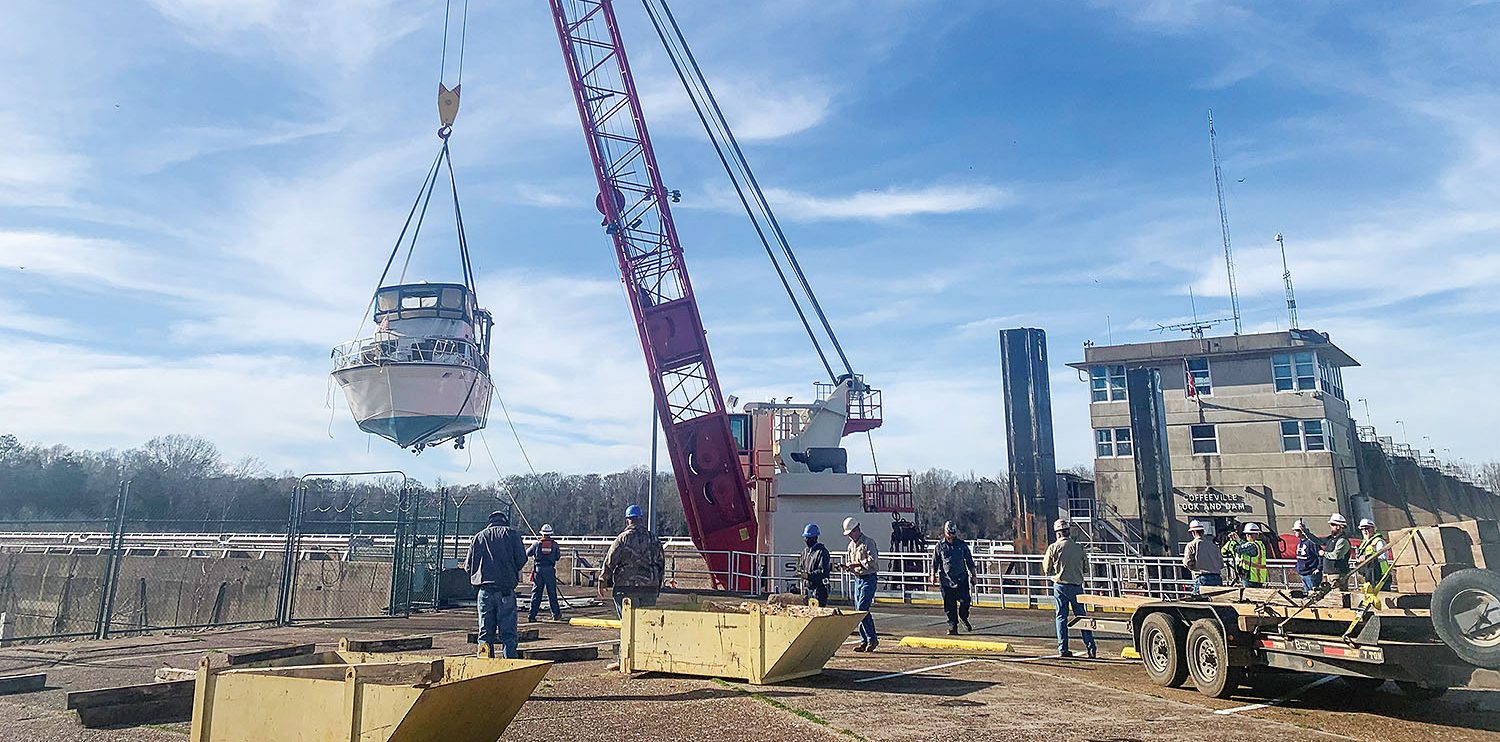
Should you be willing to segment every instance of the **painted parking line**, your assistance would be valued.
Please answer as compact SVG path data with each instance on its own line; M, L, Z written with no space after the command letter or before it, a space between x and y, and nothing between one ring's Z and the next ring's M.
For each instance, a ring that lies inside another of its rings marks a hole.
M1215 710L1213 713L1217 715L1228 715L1240 712L1265 708L1280 705L1312 689L1337 679L1335 675L1328 675L1303 685L1284 695L1266 702L1252 704L1226 709Z
M886 674L854 680L855 683L865 683L899 677L966 664L977 661L977 659L971 658L911 670Z
M999 662L1027 662L1050 659L1058 659L1063 657L1059 654L1052 654L1054 655L1036 656L1017 658L996 658L988 661Z

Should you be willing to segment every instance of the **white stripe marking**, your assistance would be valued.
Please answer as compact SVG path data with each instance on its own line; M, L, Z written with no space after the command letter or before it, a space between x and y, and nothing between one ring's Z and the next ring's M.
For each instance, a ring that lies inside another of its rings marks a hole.
M1059 654L1053 654L1055 655L1038 656L1019 658L996 658L989 661L1006 662L1027 662L1048 659L1057 659L1063 656Z
M871 682L919 673L961 665L977 661L976 659L970 658L922 668L859 679L853 681L856 683L864 683Z
M1254 710L1279 705L1298 696L1307 691L1337 679L1337 676L1329 675L1308 683L1282 696L1266 702L1246 705L1227 709L1214 710L1215 715L1227 715L1245 711Z

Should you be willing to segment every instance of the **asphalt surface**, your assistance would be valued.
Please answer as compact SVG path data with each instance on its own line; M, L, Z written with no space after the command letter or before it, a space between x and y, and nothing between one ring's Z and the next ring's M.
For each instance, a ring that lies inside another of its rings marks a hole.
M1137 661L1119 659L1124 637L1101 637L1100 659L1057 659L1051 616L1044 611L975 609L973 638L1008 642L1013 651L1001 654L902 648L896 642L904 635L942 636L947 625L936 607L879 604L875 614L883 644L874 654L853 653L847 644L819 676L763 688L719 680L645 673L629 676L605 670L607 659L555 664L500 739L713 740L717 742L764 742L775 739L822 740L1027 740L1059 737L1094 741L1262 739L1293 740L1500 740L1500 692L1457 689L1431 702L1407 698L1390 685L1376 691L1356 690L1335 679L1297 674L1264 676L1226 700L1206 698L1192 689L1168 689L1151 684ZM182 721L110 730L86 730L64 706L67 691L149 682L159 667L194 668L202 657L220 658L227 651L305 643L333 649L340 637L377 638L427 633L435 637L434 655L470 652L464 634L472 629L469 612L448 611L405 618L19 646L0 649L0 675L44 671L49 675L45 691L0 697L0 740L63 742L75 740L184 740L189 726ZM526 646L561 646L610 641L619 635L612 630L543 623L540 640ZM578 610L579 615L601 615L605 608Z

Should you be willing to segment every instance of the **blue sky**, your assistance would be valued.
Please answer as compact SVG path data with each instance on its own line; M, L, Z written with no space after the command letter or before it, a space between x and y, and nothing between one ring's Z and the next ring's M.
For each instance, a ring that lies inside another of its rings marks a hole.
M1224 315L1227 301L1205 115L1215 111L1247 331L1285 328L1275 233L1285 234L1305 325L1323 329L1365 366L1344 375L1351 397L1366 397L1378 428L1458 460L1495 458L1496 293L1500 286L1500 85L1499 4L1482 2L1352 3L861 1L703 2L673 6L858 369L885 392L887 424L874 437L881 467L1000 472L1005 460L996 332L1006 326L1041 326L1049 331L1060 464L1091 460L1085 387L1063 364L1081 357L1080 344L1153 340L1155 325L1190 318L1189 285L1201 317ZM0 7L0 331L11 360L0 368L0 427L33 441L127 448L162 433L212 437L231 459L255 455L274 471L403 467L421 478L467 481L494 477L484 445L412 455L358 433L343 406L328 407L327 349L350 338L437 142L434 136L441 2L218 0L53 3L25 0ZM593 202L593 181L546 2L471 2L462 112L452 140L482 299L498 316L495 380L539 469L596 472L645 462L650 406L640 349ZM625 0L618 7L667 185L685 194L675 213L724 388L742 399L809 395L819 368L638 5ZM449 278L457 268L451 228L435 218L413 266L422 278ZM484 437L503 473L525 469L503 420ZM868 453L853 445L854 465L868 469Z

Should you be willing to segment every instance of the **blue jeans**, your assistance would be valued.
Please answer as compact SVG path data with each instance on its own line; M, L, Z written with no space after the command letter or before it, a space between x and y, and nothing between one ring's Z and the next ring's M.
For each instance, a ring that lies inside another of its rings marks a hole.
M1202 587L1211 586L1223 586L1222 574L1213 573L1197 573L1194 578L1194 585L1193 594L1200 594Z
M504 590L481 587L478 591L477 600L479 619L478 646L492 649L496 643L501 644L504 658L518 658L517 637L517 599L514 589Z
M634 608L655 607L657 603L659 591L648 588L615 588L613 592L613 600L617 618L623 618L623 599L630 599Z
M866 613L858 628L861 642L868 646L873 646L878 643L873 616L870 612L873 602L878 583L878 575L854 576L854 608L858 611L865 611Z
M1309 575L1301 575L1302 582L1304 587L1304 592L1310 595L1318 586L1321 582L1321 576L1316 573Z
M1086 609L1078 599L1083 592L1083 586L1061 583L1054 583L1053 596L1056 609L1056 630L1059 654L1069 654L1068 615L1070 608L1074 616L1083 617ZM1085 629L1080 632L1085 647L1091 651L1096 651L1097 647L1091 630Z
M561 613L558 598L557 578L555 572L545 572L538 570L534 576L529 612L529 621L535 622L541 603L544 591L545 591L549 600L549 607L553 618L561 620Z

